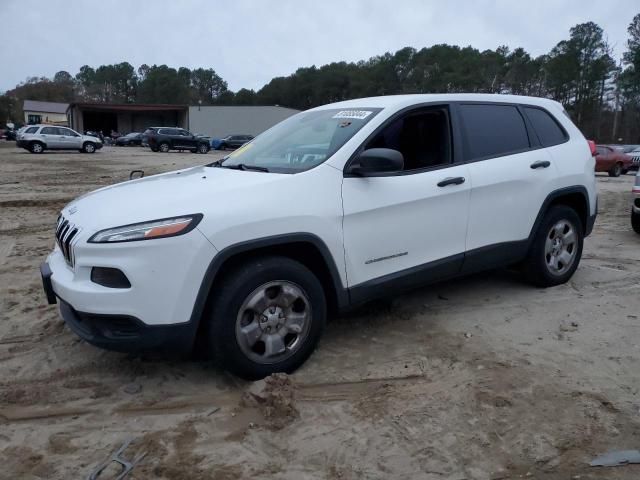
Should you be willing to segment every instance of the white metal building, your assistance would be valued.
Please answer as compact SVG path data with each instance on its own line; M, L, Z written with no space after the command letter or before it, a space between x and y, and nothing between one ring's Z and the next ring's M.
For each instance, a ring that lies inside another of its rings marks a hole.
M209 136L213 138L221 138L228 135L236 134L240 135L245 134L255 136L283 120L299 112L299 110L277 106L189 106L188 128L191 132Z

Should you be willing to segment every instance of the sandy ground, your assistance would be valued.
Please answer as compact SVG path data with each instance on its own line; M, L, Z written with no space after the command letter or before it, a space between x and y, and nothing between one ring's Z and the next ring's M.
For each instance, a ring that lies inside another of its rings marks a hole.
M206 363L132 356L102 351L82 342L66 328L54 307L46 306L37 267L53 246L53 229L59 208L82 192L127 179L129 170L140 167L150 174L213 160L217 152L205 157L188 153L155 154L138 148L106 148L92 156L73 153L30 154L8 145L0 147L0 478L84 478L128 438L134 439L125 456L147 453L128 478L195 479L269 478L294 479L624 479L640 479L640 465L596 470L587 465L594 456L612 449L640 449L640 299L637 292L640 275L640 238L631 231L628 217L632 175L615 179L599 176L600 212L593 235L586 240L581 266L569 284L546 290L531 288L510 272L496 272L438 285L368 307L330 323L319 348L305 366L288 379L275 379L258 400L245 392L249 385ZM99 478L114 478L112 468Z

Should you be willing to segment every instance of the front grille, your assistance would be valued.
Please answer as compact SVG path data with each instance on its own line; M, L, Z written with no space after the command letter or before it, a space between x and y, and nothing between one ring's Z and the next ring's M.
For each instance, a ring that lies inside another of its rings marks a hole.
M79 228L60 215L58 219L56 230L56 242L62 253L67 264L73 267L75 258L74 257L73 240L78 236Z
M640 166L640 155L636 156L633 156L632 159L632 164L636 166Z

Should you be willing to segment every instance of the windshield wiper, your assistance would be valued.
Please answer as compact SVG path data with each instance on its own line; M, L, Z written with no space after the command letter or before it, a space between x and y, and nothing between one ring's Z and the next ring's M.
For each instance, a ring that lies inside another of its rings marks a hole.
M240 164L224 165L220 164L218 165L222 168L226 168L247 171L252 171L269 172L268 168L262 167L261 166L249 165L242 163L238 163Z

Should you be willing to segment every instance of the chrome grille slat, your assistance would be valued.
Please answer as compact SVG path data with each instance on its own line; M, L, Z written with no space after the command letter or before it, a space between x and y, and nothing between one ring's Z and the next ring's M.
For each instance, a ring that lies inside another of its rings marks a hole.
M64 257L66 262L69 266L73 267L75 262L75 258L73 250L73 242L80 230L79 228L70 222L61 215L58 219L55 235L57 244Z

